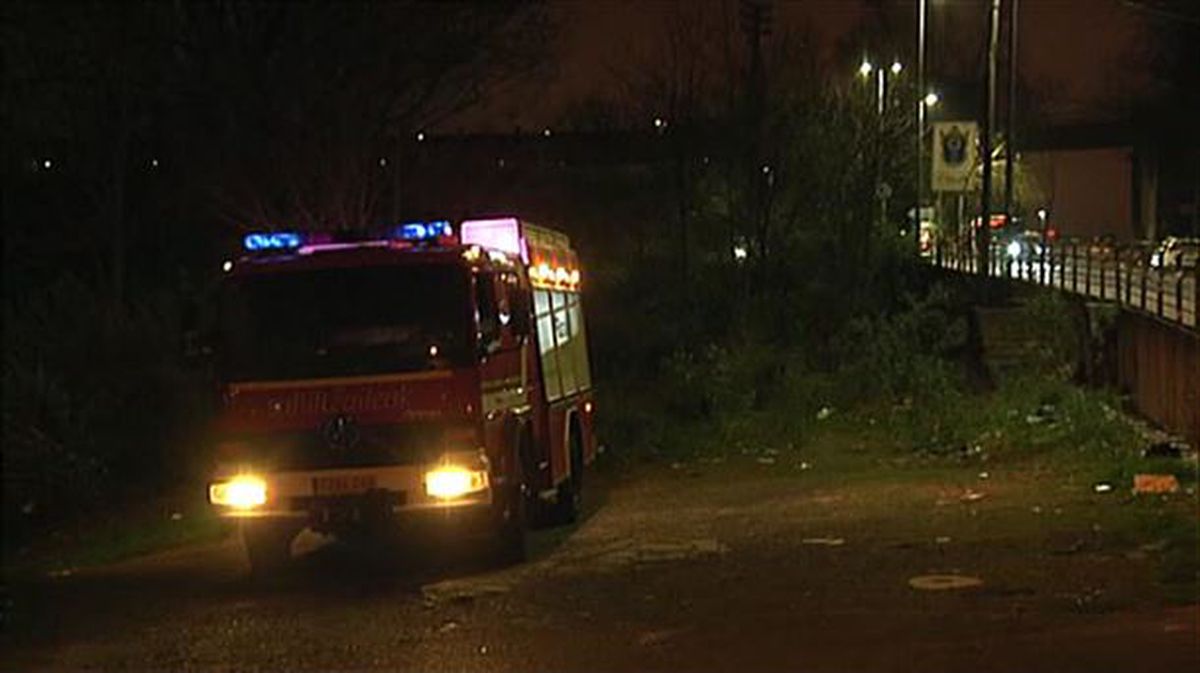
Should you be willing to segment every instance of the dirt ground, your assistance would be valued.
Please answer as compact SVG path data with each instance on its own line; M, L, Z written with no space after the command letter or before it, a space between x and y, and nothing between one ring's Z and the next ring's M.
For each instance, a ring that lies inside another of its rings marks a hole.
M505 568L482 567L461 550L358 551L308 535L297 541L293 571L265 585L248 581L237 538L178 549L103 567L12 583L13 615L3 640L2 670L363 670L616 671L620 670L959 671L1200 671L1200 618L1192 584L1172 585L1164 571L1171 542L1147 522L1164 513L1195 516L1195 494L1135 499L1124 487L1105 492L1033 462L988 466L914 465L871 457L855 470L834 469L819 453L791 456L768 453L649 465L592 476L587 514L577 526L535 533L529 562ZM916 588L931 574L936 589Z

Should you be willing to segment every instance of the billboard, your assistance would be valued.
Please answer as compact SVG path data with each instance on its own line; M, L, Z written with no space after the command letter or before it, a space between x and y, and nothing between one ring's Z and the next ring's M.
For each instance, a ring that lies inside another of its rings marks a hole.
M978 162L978 125L974 122L957 121L953 122L936 122L932 124L933 139L932 168L931 172L932 190L936 192L960 192L970 190L973 171Z

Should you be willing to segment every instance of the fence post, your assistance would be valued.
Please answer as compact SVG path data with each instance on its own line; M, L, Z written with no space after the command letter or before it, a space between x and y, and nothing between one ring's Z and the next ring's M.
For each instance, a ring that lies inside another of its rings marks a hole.
M1085 249L1085 276L1084 291L1085 295L1090 297L1092 294L1092 263L1091 247L1089 244Z
M1071 292L1077 292L1078 282L1078 266L1077 243L1072 240L1071 247L1071 267L1072 271L1071 288Z
M1048 284L1054 286L1056 281L1055 278L1055 265L1057 246L1052 245L1048 249L1048 266L1047 270L1048 278ZM1061 274L1060 272L1058 282L1061 283Z
M1121 290L1122 284L1120 275L1122 266L1121 261L1121 250L1114 246L1113 253L1113 260L1115 265L1114 272L1114 298L1119 305L1121 302Z
M1070 243L1070 259L1068 263L1067 256L1063 256L1062 265L1062 270L1063 274L1062 281L1062 289L1070 289L1070 292L1075 292L1075 240ZM1067 266L1070 265L1070 287L1067 283Z
M1162 318L1163 314L1163 276L1165 269L1160 263L1160 265L1157 270L1157 304L1156 315Z
M1183 309L1183 281L1185 277L1184 270L1180 264L1180 268L1176 275L1176 300L1175 304L1176 320L1182 325L1184 324Z
M1125 285L1125 304L1132 304L1132 296L1131 287L1133 259L1132 255L1127 255L1128 259L1126 261L1125 268L1126 272Z
M1149 265L1142 265L1140 271L1141 271L1140 278L1141 281L1140 286L1140 293L1139 308L1144 311L1146 309L1147 281L1147 277L1150 269Z
M1193 328L1200 330L1200 260L1197 260L1197 264L1193 267L1192 300L1193 298L1192 324Z

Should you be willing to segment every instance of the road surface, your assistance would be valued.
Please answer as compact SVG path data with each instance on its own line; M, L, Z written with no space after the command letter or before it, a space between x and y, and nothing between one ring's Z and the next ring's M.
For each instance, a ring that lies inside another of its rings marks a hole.
M536 534L532 560L509 568L481 568L461 554L423 551L401 562L391 552L364 554L310 536L298 541L293 571L263 586L248 581L237 539L177 549L100 568L15 584L16 620L2 642L2 670L130 670L709 671L1178 671L1199 669L1197 606L1165 603L1154 580L1155 547L1106 536L1106 518L1126 505L1086 488L1065 488L1059 479L996 467L984 482L973 468L912 474L897 466L899 478L842 478L793 457L772 454L653 466L591 481L589 514L575 527ZM944 591L913 588L911 579L934 574L961 575L982 584ZM1030 493L1042 504L1029 508Z

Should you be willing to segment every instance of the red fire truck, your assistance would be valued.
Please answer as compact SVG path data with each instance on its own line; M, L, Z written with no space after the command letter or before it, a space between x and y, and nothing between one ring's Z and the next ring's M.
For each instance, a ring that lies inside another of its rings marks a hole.
M305 527L340 536L426 528L491 540L497 552L513 560L523 554L525 528L534 522L571 521L578 512L585 467L595 455L592 385L580 291L579 259L564 234L511 217L452 221L405 222L382 235L356 238L279 231L246 235L244 256L224 264L214 351L223 400L216 426L217 471L209 487L209 499L220 515L238 520L252 570L269 571L288 561L292 538Z

